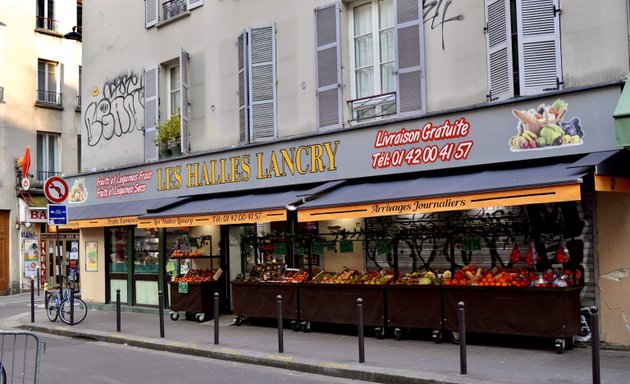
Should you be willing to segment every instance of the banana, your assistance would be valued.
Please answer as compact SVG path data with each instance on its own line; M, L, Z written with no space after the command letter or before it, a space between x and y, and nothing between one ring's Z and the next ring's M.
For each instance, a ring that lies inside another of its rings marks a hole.
M539 137L536 134L531 131L527 130L524 130L523 133L523 135L527 138L531 140L535 140Z

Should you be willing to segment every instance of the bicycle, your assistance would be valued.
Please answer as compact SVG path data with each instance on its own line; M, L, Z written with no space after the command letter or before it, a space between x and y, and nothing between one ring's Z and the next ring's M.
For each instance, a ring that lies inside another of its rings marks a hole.
M71 304L71 293L70 284L68 284L61 295L60 290L55 290L49 293L46 306L46 314L49 320L53 322L60 318L63 323L70 325L75 325L80 323L87 317L87 305L81 298L75 297L74 300L74 305ZM71 311L73 309L73 321L71 324ZM69 282L74 281L70 279Z

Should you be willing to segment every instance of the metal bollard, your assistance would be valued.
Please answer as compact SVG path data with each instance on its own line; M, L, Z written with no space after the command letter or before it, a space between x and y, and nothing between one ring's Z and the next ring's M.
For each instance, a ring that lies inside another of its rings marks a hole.
M37 267L37 295L39 298L40 294L41 279L40 274L40 269L41 268Z
M31 323L34 323L35 321L35 309L34 290L34 282L31 278L30 287L31 308Z
M467 367L466 344L466 336L465 313L465 305L463 301L458 302L459 320L459 334L460 356L460 373L463 375L467 374Z
M279 353L283 353L284 351L283 338L283 329L282 306L282 295L277 295L277 307L278 341L278 349Z
M159 311L159 321L160 333L160 337L163 338L165 337L164 330L164 308L163 293L162 291L158 291Z
M219 308L219 293L215 291L214 296L214 309L213 313L214 319L214 344L217 345L219 344L219 315L220 317Z
M121 301L120 293L120 289L117 289L116 292L116 330L117 332L121 332L121 304L120 299Z
M365 361L364 333L363 308L363 302L362 298L357 298L357 312L358 334L359 360L360 363L364 363Z
M600 365L600 340L598 320L598 309L595 305L590 307L591 317L591 333L592 355L592 366L593 384L601 384Z
M72 286L70 292L70 324L71 326L74 325L74 309L75 297L75 293L74 286Z

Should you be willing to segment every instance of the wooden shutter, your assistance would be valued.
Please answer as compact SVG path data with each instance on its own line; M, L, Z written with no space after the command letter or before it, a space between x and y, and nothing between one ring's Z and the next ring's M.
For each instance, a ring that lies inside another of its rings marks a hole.
M157 136L156 124L157 124L159 117L159 93L158 89L159 79L159 71L158 66L153 66L145 69L144 74L144 157L145 161L153 161L158 160L158 148L154 142Z
M159 20L159 0L145 0L145 28L148 28L157 24Z
M179 60L180 72L180 78L181 92L180 103L181 131L181 149L182 153L186 153L190 151L190 128L189 130L190 113L189 90L190 90L189 79L189 54L181 47Z
M249 60L249 98L250 102L249 115L251 142L264 141L276 137L276 96L275 25L264 26L251 28L248 34Z
M238 58L238 94L239 100L238 104L239 108L239 143L245 143L249 142L249 113L248 82L247 80L248 72L247 38L247 32L243 31L237 40Z
M514 84L512 58L511 23L510 16L510 0L485 0L486 22L486 46L488 69L488 101L504 100L514 96Z
M424 33L422 13L422 0L396 0L396 26L395 30L397 49L397 70L398 78L397 107L399 113L412 112L424 113L425 109L424 60Z
M317 82L317 124L320 129L338 128L342 126L343 116L341 77L340 19L340 6L338 1L315 9L315 35Z
M191 10L200 6L203 5L203 0L187 0L187 9L190 10Z
M559 0L517 0L517 24L519 47L519 69L520 95L533 95L559 89L562 82L560 39Z

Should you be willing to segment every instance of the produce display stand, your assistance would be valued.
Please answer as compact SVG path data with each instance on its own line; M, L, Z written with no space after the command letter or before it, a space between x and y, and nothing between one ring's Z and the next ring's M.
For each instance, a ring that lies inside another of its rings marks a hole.
M334 324L357 324L357 298L363 298L363 320L365 326L374 326L378 337L384 336L386 324L385 313L385 285L331 284L306 283L299 285L299 312L303 330L307 331L310 327L310 322L322 322Z
M199 322L203 322L212 318L214 314L213 296L216 289L215 281L205 282L190 282L184 283L169 281L171 303L170 306L170 316L173 321L178 320L179 316L179 311L185 312L185 318L188 320L196 320ZM183 286L187 292L182 292Z
M235 320L236 325L240 325L244 318L250 317L255 318L277 318L277 296L282 295L282 315L283 319L299 321L298 302L298 284L294 283L278 282L256 282L232 281L232 296L233 314L236 315Z
M567 347L566 342L580 331L580 296L581 287L561 288L526 288L504 287L443 287L444 325L445 330L458 331L459 327L458 308L458 302L464 302L465 306L466 330L470 332L489 333L555 338L556 347L560 353Z
M403 285L393 284L387 286L386 290L387 322L387 327L394 327L394 334L397 339L401 339L404 329L413 328L429 329L433 330L433 337L437 342L441 338L442 320L442 290L440 286L430 285Z

